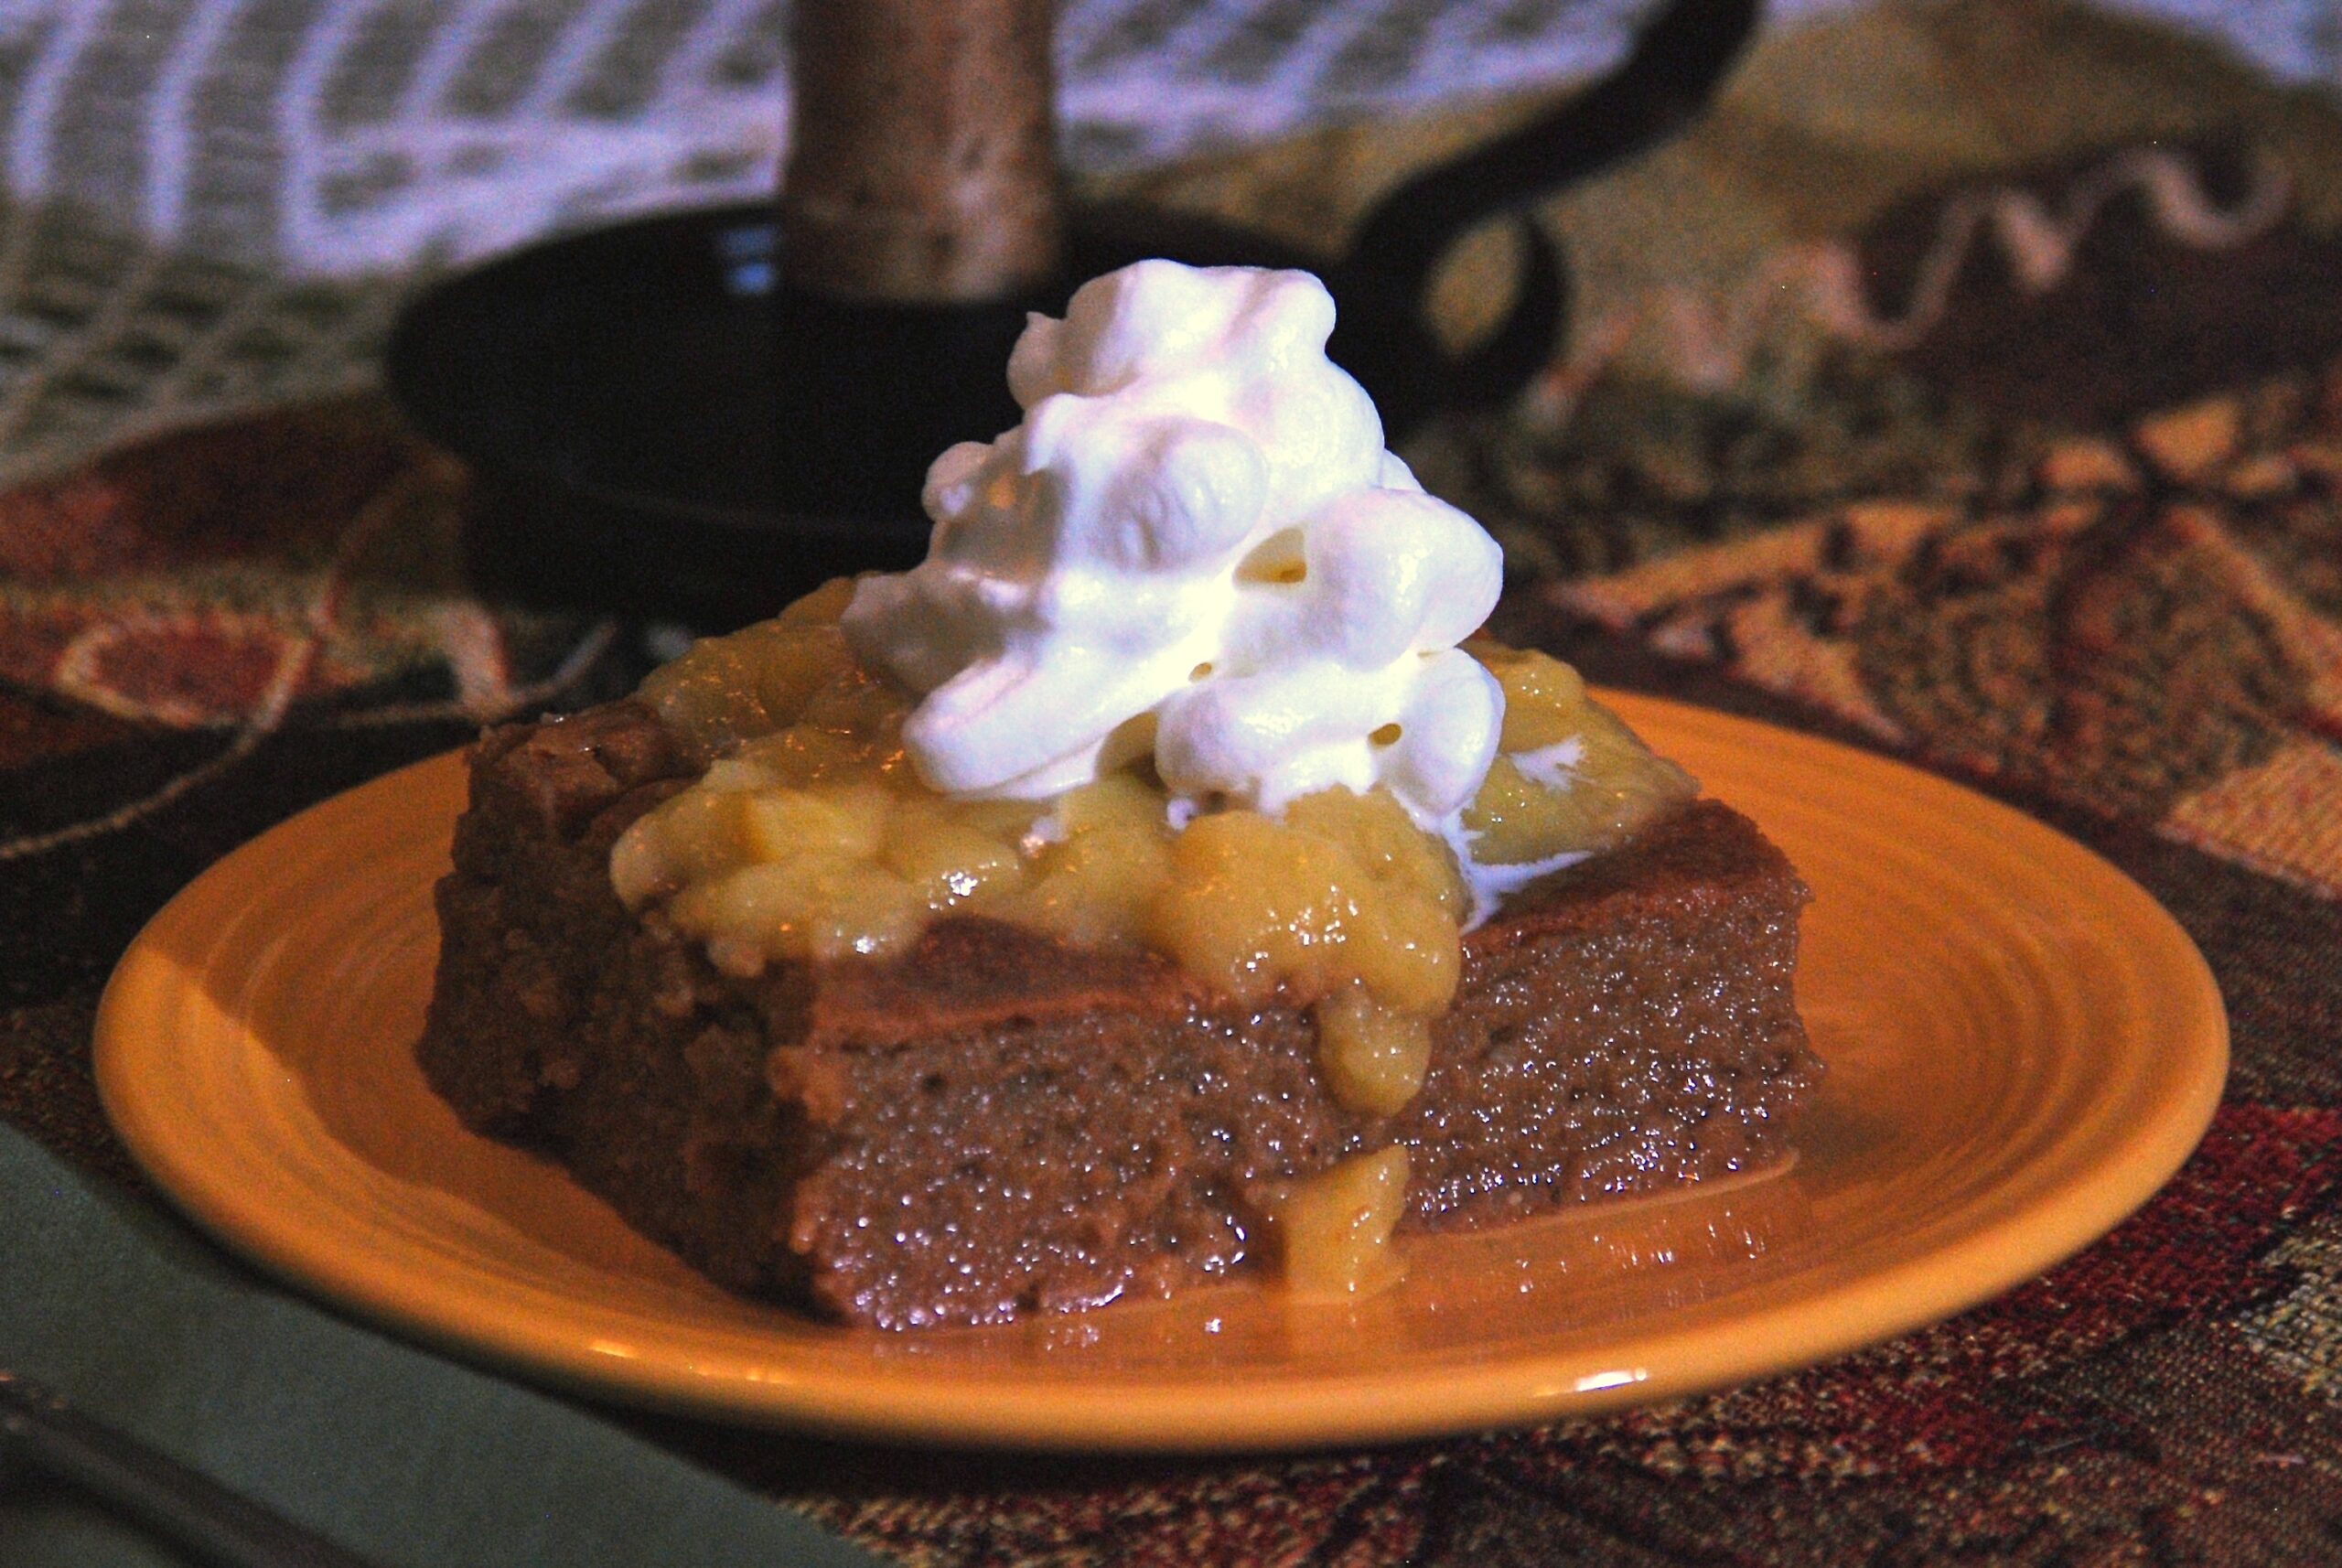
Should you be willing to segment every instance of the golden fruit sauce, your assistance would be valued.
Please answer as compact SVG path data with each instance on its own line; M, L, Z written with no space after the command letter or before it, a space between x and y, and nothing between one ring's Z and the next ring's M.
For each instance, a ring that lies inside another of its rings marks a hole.
M1334 789L1294 801L1279 819L1243 808L1204 812L1175 829L1173 805L1143 749L1124 768L1047 801L949 798L920 781L900 739L912 694L859 667L838 625L854 585L841 579L756 627L704 641L645 680L639 694L707 765L704 777L635 822L613 848L615 890L637 912L654 906L727 973L750 978L775 962L897 952L939 915L978 914L1047 931L1075 944L1153 948L1214 989L1248 1003L1282 996L1315 1009L1322 1071L1337 1101L1354 1112L1388 1117L1422 1088L1434 1022L1455 995L1471 898L1459 852L1483 868L1521 865L1612 848L1697 789L1589 698L1575 671L1544 655L1483 642L1466 645L1503 685L1507 703L1499 756L1452 837L1424 832L1389 794ZM1405 1187L1402 1150L1398 1164L1367 1155L1297 1186L1281 1218L1288 1280L1316 1292L1374 1273Z
M1303 1298L1335 1297L1375 1290L1396 1281L1401 1271L1390 1243L1397 1224L1403 1216L1411 1158L1406 1146L1396 1144L1347 1159L1295 1185L1276 1207L1274 1216L1282 1278L1287 1290Z

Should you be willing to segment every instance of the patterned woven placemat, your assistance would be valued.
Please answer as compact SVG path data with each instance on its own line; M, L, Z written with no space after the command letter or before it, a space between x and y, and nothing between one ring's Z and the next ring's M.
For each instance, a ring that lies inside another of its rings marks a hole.
M1595 673L1889 748L2012 800L2103 851L2169 906L2208 954L2231 1008L2237 1065L2210 1137L2169 1188L2100 1246L1992 1305L1900 1341L1783 1379L1616 1418L1393 1449L1265 1460L1143 1463L906 1455L632 1416L639 1431L913 1563L2307 1563L2342 1550L2342 114L2187 42L2092 13L2018 0L1852 13L1760 52L1714 122L1684 145L1554 206L1585 287L1577 332L1520 410L1425 431L1408 456L1504 537L1515 575L1501 630L1565 650ZM0 1112L83 1165L136 1181L97 1113L86 1054L97 988L141 919L215 856L297 808L517 709L588 703L631 683L665 632L481 603L457 571L466 478L357 391L122 449L0 497ZM1426 126L1328 132L1261 153L1127 177L1119 189L1331 233L1393 172L1486 128L1494 112ZM1504 268L1501 246L1463 259L1460 298Z

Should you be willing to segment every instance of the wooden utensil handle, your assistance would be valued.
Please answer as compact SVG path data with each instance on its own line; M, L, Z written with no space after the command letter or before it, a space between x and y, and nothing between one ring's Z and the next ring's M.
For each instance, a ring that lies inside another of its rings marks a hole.
M1059 218L1053 124L1052 0L797 0L792 25L794 100L791 143L779 199L784 265L791 285L844 299L943 305L1012 295L1050 275L1058 262Z

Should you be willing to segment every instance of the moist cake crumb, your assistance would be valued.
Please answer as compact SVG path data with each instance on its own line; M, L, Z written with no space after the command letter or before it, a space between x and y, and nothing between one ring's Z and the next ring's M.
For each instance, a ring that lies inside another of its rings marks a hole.
M752 977L725 972L652 910L631 914L612 890L609 853L626 827L698 776L687 748L648 705L628 699L564 719L492 730L477 747L452 872L437 889L443 954L418 1058L434 1087L474 1130L545 1150L636 1227L725 1286L841 1319L888 1327L999 1323L1028 1312L1078 1309L1268 1267L1279 1195L1345 1161L1402 1146L1410 1170L1400 1234L1513 1219L1770 1165L1786 1156L1792 1113L1820 1076L1792 996L1803 884L1749 821L1713 800L1682 806L1628 842L1515 892L1495 918L1465 934L1456 1000L1434 1023L1422 1090L1391 1115L1346 1108L1326 1081L1313 1008L1286 995L1233 1002L1144 950L1087 948L992 918L949 915L929 923L898 956L775 961Z

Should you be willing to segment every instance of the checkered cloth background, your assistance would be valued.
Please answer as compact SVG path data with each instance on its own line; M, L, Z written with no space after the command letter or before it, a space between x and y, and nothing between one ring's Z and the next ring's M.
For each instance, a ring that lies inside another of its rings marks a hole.
M1 482L57 471L116 439L364 384L391 311L421 277L544 234L652 209L752 198L771 188L786 134L788 0L13 0L0 6L0 472ZM1069 0L1058 27L1065 156L1076 175L1114 171L1341 121L1532 89L1595 72L1622 51L1645 0ZM2219 35L2280 77L2342 81L2342 16L2331 0L2127 0ZM1840 7L1841 0L1787 0L1772 7L1776 26Z

